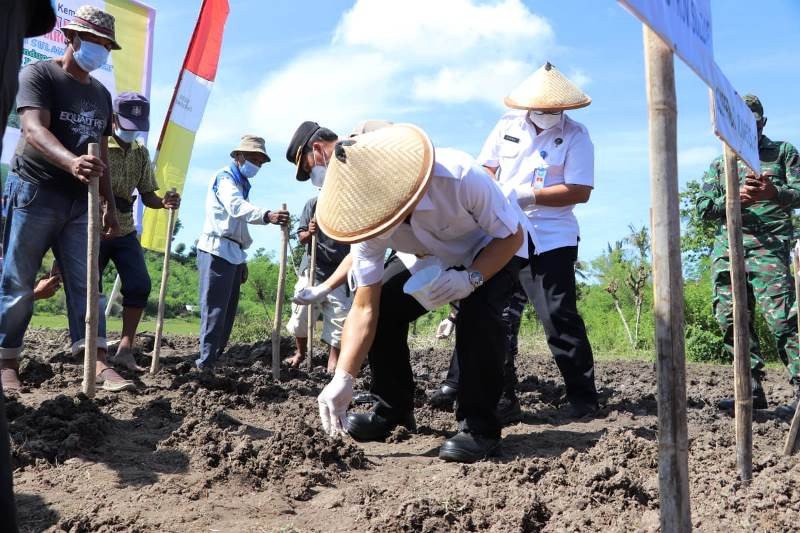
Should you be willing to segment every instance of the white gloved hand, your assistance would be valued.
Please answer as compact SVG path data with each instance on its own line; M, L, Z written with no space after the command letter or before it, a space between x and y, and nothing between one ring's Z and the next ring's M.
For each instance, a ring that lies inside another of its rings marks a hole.
M536 200L534 191L533 187L529 184L526 184L515 187L513 190L518 204L523 209L530 206L535 204Z
M441 321L437 328L436 333L436 338L441 339L449 337L452 333L455 325L453 320L448 317Z
M447 270L437 277L429 286L427 290L429 299L434 309L453 301L460 300L467 297L473 292L474 288L469 280L469 275L467 271Z
M292 299L293 303L300 305L307 305L316 304L324 300L331 291L332 290L323 284L312 287L307 287L300 290L296 291Z
M323 429L328 435L333 436L344 432L342 423L353 396L354 380L353 376L347 372L337 368L332 379L322 391L318 397L319 411Z

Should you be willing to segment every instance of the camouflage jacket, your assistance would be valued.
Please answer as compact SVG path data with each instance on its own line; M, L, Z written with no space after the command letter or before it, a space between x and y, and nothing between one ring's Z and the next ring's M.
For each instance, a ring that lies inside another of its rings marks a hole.
M793 209L800 208L800 157L794 146L786 142L776 142L763 135L758 143L761 162L761 172L771 174L770 179L778 191L776 197L768 201L757 202L742 210L742 229L745 249L765 246L769 240L774 245L788 249L793 233L791 214ZM713 256L718 256L727 252L727 230L725 224L725 186L724 163L722 157L718 157L712 163L702 178L702 189L695 206L699 215L704 220L718 220ZM750 170L739 160L738 165L740 186L744 184L745 177Z

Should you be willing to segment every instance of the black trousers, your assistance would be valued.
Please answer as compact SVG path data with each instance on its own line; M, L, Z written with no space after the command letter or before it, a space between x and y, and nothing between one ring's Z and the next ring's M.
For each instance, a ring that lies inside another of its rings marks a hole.
M577 310L577 300L574 264L577 259L577 246L561 247L535 256L533 243L529 241L530 258L533 283L532 305L542 323L550 350L563 377L568 400L597 401L592 348L587 337L585 325ZM460 367L455 352L444 384L460 389ZM505 379L510 385L515 383L513 353L507 352Z
M501 427L495 416L495 408L502 391L505 328L503 324L502 313L524 261L514 257L506 266L461 302L456 325L456 346L460 371L459 401L456 416L461 428L474 433L496 438L500 437ZM389 417L413 411L415 384L410 362L410 353L407 340L409 324L427 312L413 297L402 292L403 286L410 276L408 269L397 267L396 258L387 265L387 269L398 269L396 274L388 279L384 279L376 334L369 355L372 378L372 392L389 404L390 408L378 407Z

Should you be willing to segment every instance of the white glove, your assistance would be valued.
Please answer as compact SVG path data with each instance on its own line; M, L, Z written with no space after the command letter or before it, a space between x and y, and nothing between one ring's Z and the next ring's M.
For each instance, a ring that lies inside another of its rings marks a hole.
M427 290L429 300L432 304L432 308L436 308L456 300L460 300L467 297L473 292L474 288L469 279L469 275L467 271L448 270L438 276L429 286Z
M300 305L307 305L316 304L324 300L331 291L332 290L324 285L318 285L313 287L307 287L300 290L296 291L292 299L293 303Z
M534 190L531 184L525 184L515 187L513 191L516 197L516 200L519 206L524 209L525 208L536 203L535 195Z
M353 396L354 380L353 376L347 372L337 368L332 379L329 383L322 391L318 397L319 411L323 429L328 435L333 436L344 432L342 423Z
M448 338L452 334L455 325L453 320L448 317L441 321L437 328L436 333L436 338L439 339Z

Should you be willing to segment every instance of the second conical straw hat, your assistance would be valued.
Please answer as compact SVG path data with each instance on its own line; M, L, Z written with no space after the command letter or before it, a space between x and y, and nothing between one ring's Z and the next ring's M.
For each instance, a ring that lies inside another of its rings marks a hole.
M322 231L336 241L347 243L356 243L378 236L403 221L412 211L427 190L434 162L434 150L430 140L423 130L411 124L398 124L389 126L337 143L326 173L324 184L317 203L316 218Z
M517 109L540 110L546 111L553 110L575 109L587 106L591 103L591 98L566 77L554 66L548 62L536 71L504 99L504 103L509 107Z

